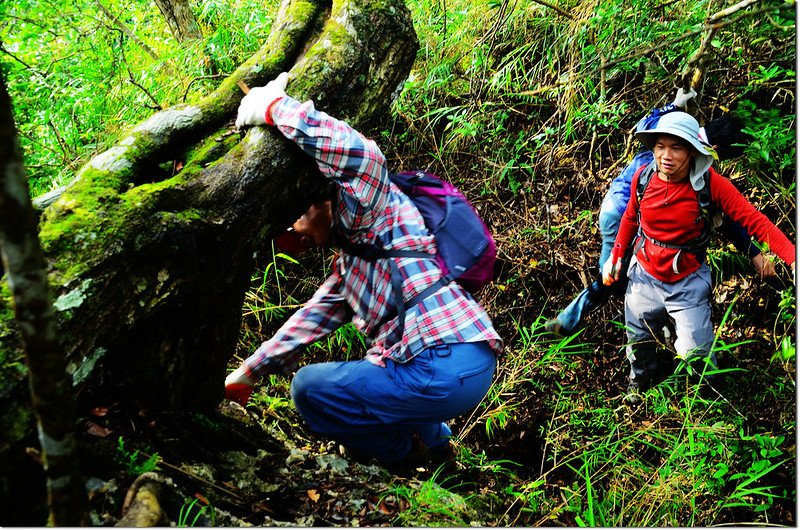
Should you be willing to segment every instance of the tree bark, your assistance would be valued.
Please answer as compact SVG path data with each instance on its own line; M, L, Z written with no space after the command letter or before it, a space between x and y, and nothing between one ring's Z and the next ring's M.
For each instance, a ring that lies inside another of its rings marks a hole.
M0 251L13 301L29 374L30 393L37 422L42 461L47 478L48 501L51 524L57 526L83 526L87 521L87 495L80 472L76 450L75 421L75 402L67 375L65 357L56 335L56 322L49 296L46 266L37 235L36 219L30 199L12 113L12 107L2 72L0 72Z
M300 100L311 98L318 107L364 131L387 117L391 99L407 76L419 47L408 10L401 0L336 0L331 6L312 0L285 0L261 49L201 101L160 111L134 128L112 148L92 159L41 216L39 234L46 260L58 323L58 336L79 398L99 389L118 389L121 395L164 409L205 409L216 406L222 398L224 377L240 331L242 303L254 268L254 254L297 217L326 185L312 161L274 129L257 127L241 133L232 126L242 94L236 82L262 86L285 70L292 74L287 92ZM10 314L10 298L6 284L0 283L0 469L4 469L4 456L19 455L20 444L31 431L27 408L17 392L25 377L19 329ZM14 494L0 480L0 497Z
M179 43L202 38L202 33L191 9L188 0L154 0L162 14L169 27L171 32Z

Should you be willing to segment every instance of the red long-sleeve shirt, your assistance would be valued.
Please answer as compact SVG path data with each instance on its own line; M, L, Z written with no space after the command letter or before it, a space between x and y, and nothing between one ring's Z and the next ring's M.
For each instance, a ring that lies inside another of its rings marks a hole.
M632 193L618 232L613 251L614 259L620 259L638 232L639 218L637 214L641 209L641 223L644 234L658 241L673 245L682 245L699 236L703 227L697 195L688 179L677 183L663 180L654 174L645 191L640 204L636 194ZM727 215L742 225L752 235L760 241L768 244L770 249L790 266L795 260L795 245L763 214L756 209L727 179L711 168L711 200ZM638 261L654 278L667 283L674 283L698 269L701 264L693 252L683 251L675 262L679 249L660 246L646 239L636 255ZM636 190L643 165L633 178L631 189Z

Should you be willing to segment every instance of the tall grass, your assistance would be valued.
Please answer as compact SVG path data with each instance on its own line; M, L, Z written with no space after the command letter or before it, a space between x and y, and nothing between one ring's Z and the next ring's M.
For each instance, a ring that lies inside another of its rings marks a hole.
M794 287L784 284L776 317L760 320L730 304L727 317L716 317L720 334L715 350L725 364L719 393L704 394L680 372L648 393L643 408L631 411L619 398L626 374L621 330L615 345L603 337L573 337L555 341L542 333L543 314L589 281L596 270L596 250L586 238L594 223L581 212L597 211L608 182L637 148L628 132L643 114L670 101L687 58L698 48L704 18L726 6L721 2L693 3L638 2L570 2L563 15L537 2L453 2L444 3L410 2L422 47L412 76L395 107L397 122L388 143L402 161L424 152L429 166L459 184L483 211L497 236L501 252L500 273L494 285L481 295L508 343L494 384L484 402L462 422L461 443L477 438L487 445L505 445L511 454L523 434L542 437L542 460L513 467L494 488L503 493L509 525L681 526L794 520L787 510L795 497L793 454L794 347ZM722 168L758 207L766 210L791 236L796 208L793 163L795 152L793 98L785 90L795 82L792 13L774 2L769 24L745 17L716 33L699 95L688 107L703 122L729 110L743 118L753 139L744 156ZM730 302L731 285L750 272L748 263L724 247L710 252L722 303ZM752 366L748 352L772 349L775 363ZM778 422L764 419L753 404L778 403ZM749 343L753 327L771 328L773 334ZM649 54L642 51L667 42L671 44ZM483 459L503 458L501 449Z
M474 413L458 420L459 463L478 477L465 501L438 487L444 475L417 492L399 487L391 493L409 508L396 523L468 525L476 516L472 507L492 510L484 522L508 525L679 526L722 524L794 524L795 477L795 289L785 274L772 286L742 277L748 265L723 248L710 251L718 284L715 303L728 308L725 315L714 313L719 335L715 348L726 368L717 392L704 393L681 372L646 393L643 406L630 410L619 397L626 375L623 332L612 324L620 305L599 313L582 333L560 340L543 334L542 322L595 275L599 240L594 217L609 181L637 149L629 130L644 113L671 100L688 57L698 48L704 18L728 5L722 2L488 0L408 1L421 46L415 67L393 107L393 123L378 133L382 148L399 169L426 167L457 183L483 214L499 243L496 280L479 295L506 343L494 386ZM98 14L91 2L0 1L0 66L7 78L33 195L67 182L81 165L114 141L114 135L161 107L189 100L207 91L260 45L276 11L277 2L200 0L193 4L206 37L192 46L177 46L152 3L103 1L158 57L158 61ZM743 157L722 167L725 174L790 235L795 234L795 33L793 4L770 0L737 14L715 33L699 95L688 107L702 122L730 110L742 116L752 139ZM243 308L244 324L235 362L247 355L311 295L330 269L330 254L316 254L297 260L265 248ZM364 351L363 338L350 326L311 349L308 360L352 359ZM277 378L252 401L274 420L291 417L287 380Z

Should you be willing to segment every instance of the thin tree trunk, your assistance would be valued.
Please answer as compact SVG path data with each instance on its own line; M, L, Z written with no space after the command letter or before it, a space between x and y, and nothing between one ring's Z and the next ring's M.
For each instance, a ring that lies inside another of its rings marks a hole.
M66 359L57 341L56 322L48 293L48 279L44 260L37 234L38 229L24 173L10 101L4 78L0 71L0 248L14 302L29 372L29 384L42 451L42 459L47 478L48 502L50 509L50 524L57 526L78 526L87 523L87 495L80 473L76 451L75 422L75 404L66 370Z
M166 21L173 35L179 43L202 38L202 34L189 4L188 0L154 0Z

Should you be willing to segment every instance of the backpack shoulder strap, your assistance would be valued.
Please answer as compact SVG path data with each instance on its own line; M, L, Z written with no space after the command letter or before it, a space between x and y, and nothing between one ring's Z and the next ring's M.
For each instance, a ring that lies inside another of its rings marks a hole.
M637 201L640 203L648 185L653 176L656 172L656 166L655 159L641 169L639 172L636 191Z
M711 174L709 169L703 175L703 188L696 191L698 200L701 210L706 209L711 205Z
M711 190L711 172L709 168L703 175L703 188L696 191L700 214L700 218L705 222L699 239L702 246L707 246L709 240L714 229L719 227L722 223L724 214L718 205L712 201Z

